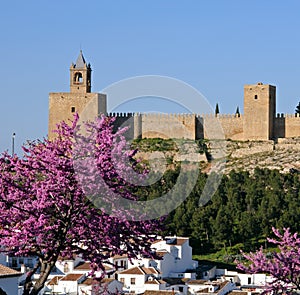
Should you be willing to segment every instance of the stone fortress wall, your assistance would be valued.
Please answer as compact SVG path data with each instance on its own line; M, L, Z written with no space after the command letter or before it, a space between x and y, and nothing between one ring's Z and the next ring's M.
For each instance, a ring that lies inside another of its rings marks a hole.
M275 133L275 138L290 138L299 137L300 127L300 114L277 114L276 118L275 119L275 127L274 125Z
M209 126L216 120L218 120L223 130L225 139L241 141L252 140L243 132L244 122L244 114L219 114L216 116L213 114L206 114L202 115L198 114L169 114L151 113L147 114L135 113L109 113L108 116L115 118L115 124L116 128L130 126L127 133L129 138L170 138L201 139L208 138L205 132L204 127L205 125ZM300 114L278 114L274 120L274 130L272 139L300 137ZM270 140L266 138L265 140Z
M187 139L228 139L242 141L261 141L276 140L279 138L291 138L300 137L300 115L290 115L276 114L276 87L271 85L260 83L244 86L244 114L231 114L227 115L221 114L172 114L150 113L145 114L137 113L115 113L107 114L107 98L105 94L91 93L91 67L85 61L81 51L75 64L72 64L70 68L70 93L50 93L49 98L49 139L55 136L52 132L59 121L72 119L74 112L80 113L89 104L89 111L84 113L84 120L93 119L97 116L104 114L115 118L114 126L115 130L122 126L129 126L126 136L131 139L136 138L173 138L178 139L182 138ZM220 134L219 130L223 130L223 134Z

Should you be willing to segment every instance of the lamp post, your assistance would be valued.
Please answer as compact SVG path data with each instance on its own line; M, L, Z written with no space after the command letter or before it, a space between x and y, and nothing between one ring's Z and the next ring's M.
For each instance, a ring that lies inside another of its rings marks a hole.
M12 135L12 157L14 154L14 150L15 138L16 134L15 131Z

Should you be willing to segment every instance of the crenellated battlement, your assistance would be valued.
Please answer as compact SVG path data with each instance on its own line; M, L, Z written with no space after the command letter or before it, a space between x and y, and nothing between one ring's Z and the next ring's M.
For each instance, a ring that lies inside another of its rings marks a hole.
M300 118L300 114L291 114L277 113L276 118Z
M108 117L123 118L129 118L133 116L135 114L133 113L124 113L120 112L122 113L116 112L118 113L112 112L110 113L108 113Z
M91 68L85 62L81 51L76 62L78 66L73 65L70 69L70 92L66 93L58 92L49 94L49 138L55 138L55 133L51 132L56 129L56 124L61 121L67 121L73 118L74 113L78 113L84 122L106 113L109 117L114 117L114 130L116 131L122 127L128 127L125 135L129 138L151 137L199 139L208 138L210 129L217 127L218 131L222 127L225 138L236 140L258 140L267 141L272 139L300 137L300 114L286 114L280 113L276 114L276 87L268 84L259 83L244 86L244 109L243 114L219 114L215 115L215 113L201 114L201 109L193 113L175 113L171 114L161 113L117 112L107 113L107 98L105 94L97 93L91 93Z

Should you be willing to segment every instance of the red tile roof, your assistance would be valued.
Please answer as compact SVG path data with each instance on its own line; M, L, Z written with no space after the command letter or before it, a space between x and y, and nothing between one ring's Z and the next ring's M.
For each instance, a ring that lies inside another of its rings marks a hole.
M208 282L206 281L208 280L203 280L199 279L201 280L190 280L186 283L188 284L193 285L202 285Z
M120 274L132 274L136 275L153 274L160 274L160 272L153 267L149 267L149 268L137 266L138 267L135 267L121 271Z
M46 284L50 286L53 285L57 285L59 280L64 277L62 276L55 276Z
M145 274L160 274L160 271L157 270L153 267L145 268L147 267L141 267Z
M68 274L60 280L63 281L77 281L83 276L85 275L81 274L69 273L71 274Z
M130 274L139 275L143 275L145 274L143 270L139 267L132 267L134 268L127 269L123 271L122 271L118 274Z
M167 250L160 250L155 252L157 256L162 257L166 254L169 253Z
M23 274L11 268L5 266L1 264L0 265L0 277L16 276L20 276Z
M91 270L90 263L91 262L85 262L83 263L82 263L75 267L74 270L85 270L89 271Z
M89 262L86 262L82 263L78 265L74 268L74 270L79 271L90 271L91 269L91 263ZM113 270L113 267L110 265L104 264L104 267L106 271L109 270Z
M111 258L116 259L124 258L128 258L128 255L126 254L122 254L124 255L116 255L111 257Z
M81 283L87 285L92 285L98 282L95 281L95 280L91 278L88 278ZM108 278L103 278L101 281L101 283L105 283L109 284L111 282L115 280L116 279Z

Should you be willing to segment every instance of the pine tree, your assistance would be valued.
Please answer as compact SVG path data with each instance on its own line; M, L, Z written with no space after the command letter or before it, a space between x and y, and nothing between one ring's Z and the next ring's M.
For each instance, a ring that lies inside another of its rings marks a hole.
M300 101L296 107L295 112L296 114L300 114Z

